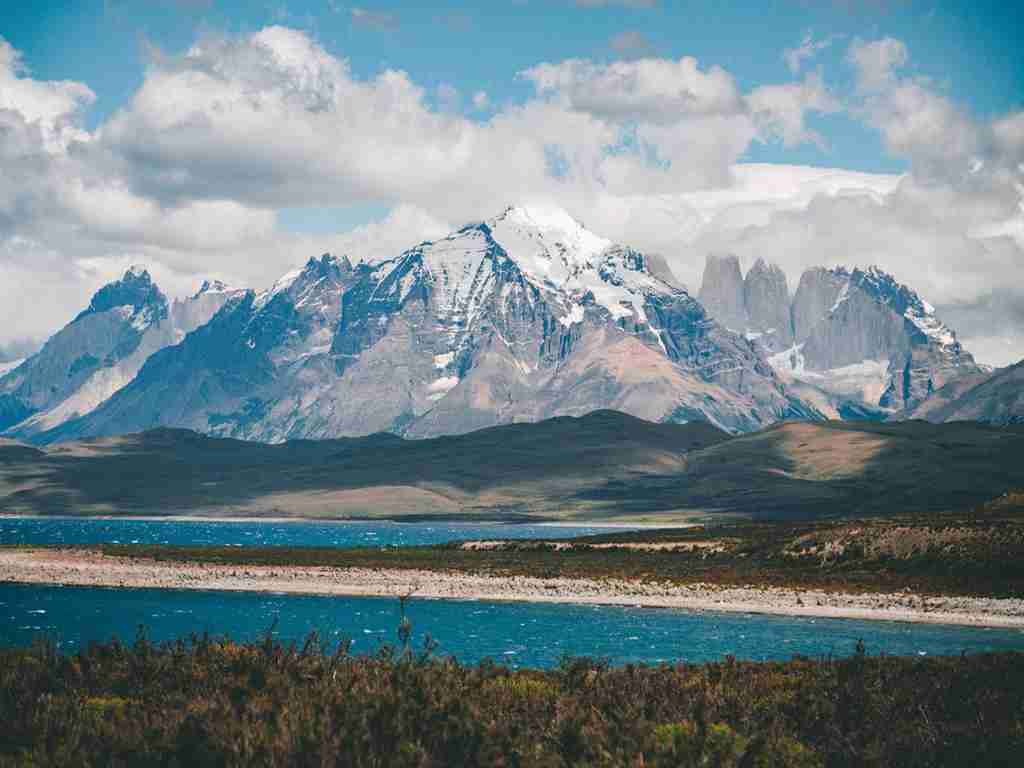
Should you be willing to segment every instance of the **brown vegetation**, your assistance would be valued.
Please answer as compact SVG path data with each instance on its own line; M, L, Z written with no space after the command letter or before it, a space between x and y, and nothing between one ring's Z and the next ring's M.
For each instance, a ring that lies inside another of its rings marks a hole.
M45 643L30 651L0 650L0 765L123 766L621 766L694 766L808 768L815 766L1014 766L1024 746L1024 656L1012 653L941 659L872 658L861 653L847 660L795 660L783 663L718 663L612 667L589 660L566 660L555 671L513 670L487 662L470 667L405 648L385 649L373 657L350 657L344 644L329 654L313 635L301 649L272 642L242 645L203 637L155 647L141 635L134 644L95 645L66 657ZM409 641L405 623L399 641Z

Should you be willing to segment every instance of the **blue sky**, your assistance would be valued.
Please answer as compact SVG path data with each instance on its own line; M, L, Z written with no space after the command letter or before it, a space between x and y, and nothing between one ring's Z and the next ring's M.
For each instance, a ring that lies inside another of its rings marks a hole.
M87 0L47 2L38 0L30 13L1 9L0 34L22 52L26 63L38 79L73 79L88 84L98 96L86 118L92 127L122 106L142 83L151 45L170 55L185 50L202 34L246 35L273 23L306 30L332 54L349 59L356 76L369 77L385 68L399 68L430 90L445 82L468 94L484 89L494 105L523 102L533 89L515 74L540 62L576 58L608 61L622 56L695 57L704 65L719 65L732 73L743 90L790 78L782 52L797 45L807 31L817 39L838 36L812 63L838 92L851 87L851 73L843 58L851 39L891 36L902 40L912 52L911 71L934 81L944 93L980 116L1011 111L1024 105L1024 47L1020 40L1021 18L1012 1L920 2L913 0L772 0L754 5L736 2L657 2L578 8L569 0L497 0L424 3L326 0L247 2L240 0ZM809 125L827 138L827 150L808 143L790 149L775 143L754 143L744 157L750 161L802 163L876 172L905 171L906 159L889 155L876 132L844 114L809 117ZM615 51L610 42L623 32L637 33L644 46L627 51ZM353 221L383 209L369 205L348 215ZM309 228L320 227L315 216L307 218ZM487 112L470 115L484 120Z
M950 313L983 359L1004 362L1024 356L1024 55L1017 3L910 0L769 0L761 2L646 0L501 0L412 3L395 0L55 0L0 8L0 344L48 334L76 312L94 289L134 262L145 262L169 294L185 295L207 276L261 288L309 257L329 250L368 260L385 257L514 203L558 204L607 237L665 256L680 280L693 287L709 250L735 252L746 265L763 256L780 264L794 282L802 269L818 264L881 265ZM45 298L19 289L27 280L46 285Z

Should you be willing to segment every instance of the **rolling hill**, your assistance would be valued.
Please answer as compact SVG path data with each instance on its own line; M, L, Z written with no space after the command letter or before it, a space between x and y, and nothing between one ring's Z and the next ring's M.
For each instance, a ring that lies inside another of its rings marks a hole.
M331 440L296 440L274 445L207 436L185 430L160 429L132 435L58 444L43 450L6 441L0 447L0 512L10 514L200 515L348 517L459 516L513 519L526 514L557 518L667 518L727 514L756 518L812 518L950 510L977 505L1024 486L1024 429L976 424L791 422L735 438L705 423L657 424L613 411L598 411L583 417L558 417L537 423L504 425L455 436L410 441L391 434Z

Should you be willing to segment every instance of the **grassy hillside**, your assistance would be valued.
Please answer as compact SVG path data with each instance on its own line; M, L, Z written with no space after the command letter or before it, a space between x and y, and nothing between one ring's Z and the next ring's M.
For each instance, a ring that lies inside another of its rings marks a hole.
M918 421L886 424L855 422L787 423L726 441L688 456L684 473L662 481L662 498L684 508L720 509L763 519L899 514L964 509L1024 486L1024 432L1015 428L1000 428L968 422L937 425ZM603 498L629 504L632 496L630 488L609 486Z
M889 424L835 422L782 424L757 433L732 438L706 424L658 425L608 410L577 418L557 418L534 424L515 424L430 440L404 440L392 435L324 441L295 441L276 446L209 437L178 429L57 445L43 451L13 444L0 445L0 512L42 514L153 514L289 515L351 517L426 515L513 518L517 516L639 518L664 520L729 513L757 519L882 515L964 509L1024 487L1024 429L961 423L935 425L917 421Z
M563 417L537 423L500 426L460 436L408 441L390 434L326 441L292 441L277 445L213 438L182 430L157 430L135 435L54 445L44 453L22 446L0 447L0 511L46 514L175 514L190 513L373 516L421 513L449 515L481 513L499 517L532 512L554 515L588 505L578 500L583 492L603 486L610 478L629 483L646 476L664 476L682 471L686 453L726 440L728 435L707 424L659 425L609 410L579 418Z

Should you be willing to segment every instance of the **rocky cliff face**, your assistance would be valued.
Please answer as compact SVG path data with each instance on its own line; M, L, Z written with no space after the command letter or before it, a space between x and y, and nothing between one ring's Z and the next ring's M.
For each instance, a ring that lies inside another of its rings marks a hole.
M814 327L836 307L844 288L848 286L848 273L842 269L829 270L823 267L817 267L806 270L802 275L792 301L791 318L794 339L802 340L807 338Z
M148 358L158 350L180 341L187 333L208 321L224 302L229 292L225 287L207 284L191 299L169 303L145 269L133 267L119 280L101 288L84 311L48 341L42 349L0 380L0 429L15 437L28 438L55 428L66 421L87 414L132 380Z
M748 321L748 326L750 334L761 334L762 344L772 350L780 350L788 347L792 344L793 336L789 291L786 277L781 268L774 264L770 265L759 258L744 277L744 305Z
M736 333L742 333L748 328L748 315L745 304L744 283L738 258L733 255L708 254L698 298L710 316Z
M698 301L657 275L644 255L591 234L562 211L510 208L498 217L410 249L395 259L353 267L347 260L325 257L286 277L268 292L235 297L210 321L175 346L153 355L132 383L86 417L67 424L42 439L134 431L158 425L188 427L215 434L273 441L299 437L315 438L389 431L411 436L459 433L490 425L612 408L657 421L703 420L733 431L750 430L786 417L816 417L816 412L791 395L761 354L747 340L712 320Z
M758 259L743 280L743 305L735 307L735 285L741 270L735 258L709 257L701 292L733 322L743 319L746 334L766 355L777 372L798 390L803 398L831 417L886 418L905 416L947 383L981 370L929 305L914 292L879 269L812 268L804 272L790 302L785 275L780 268Z
M860 383L863 402L898 416L908 414L934 392L956 378L973 375L980 370L970 354L962 348L953 331L939 321L932 308L913 291L874 266L866 270L816 269L804 273L793 306L795 347L772 361L807 379L816 380L828 389L829 379L852 379Z

